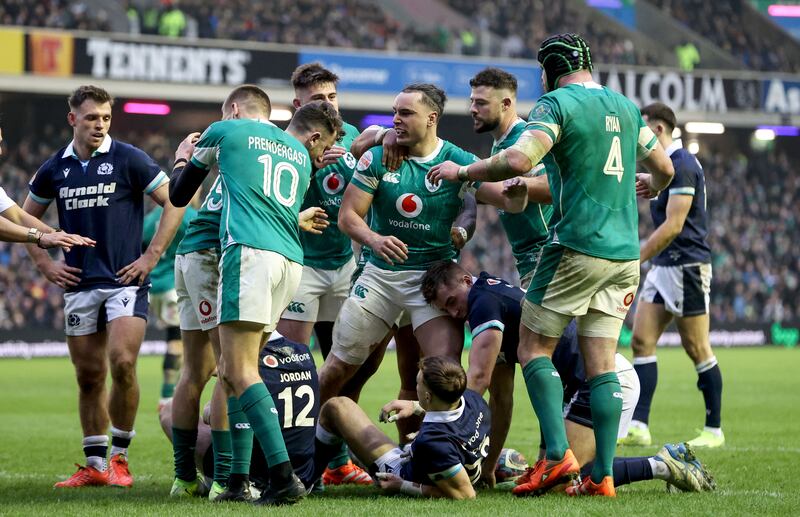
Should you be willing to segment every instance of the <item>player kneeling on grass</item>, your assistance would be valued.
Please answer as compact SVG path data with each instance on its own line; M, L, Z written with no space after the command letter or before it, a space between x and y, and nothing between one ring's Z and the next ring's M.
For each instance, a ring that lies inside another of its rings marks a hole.
M338 452L343 441L347 443L355 455L374 472L380 486L387 494L401 493L415 496L460 499L474 498L476 494L473 485L481 476L482 463L489 447L490 412L486 403L478 393L467 389L466 373L459 363L443 356L429 356L420 360L417 381L419 401L395 400L384 406L379 417L382 422L390 422L415 415L425 415L418 433L405 452L377 427L357 404L347 397L335 397L326 402L320 410L320 419L316 433L316 461L318 473L322 471L331 456Z
M524 291L483 271L477 279L459 265L450 261L441 261L430 267L421 281L424 298L457 320L466 321L471 329L472 337L467 378L467 388L482 394L489 389L492 420L491 446L484 464L482 479L491 486L495 484L494 469L508 433L512 415L515 364L519 362L517 357L518 337ZM581 476L590 476L596 454L589 386L578 342L577 327L574 321L568 325L554 350L552 361L563 385L563 416L568 442L581 469ZM714 490L715 484L688 446L667 444L653 457L615 458L613 464L614 486L650 479L663 479L670 485L684 491ZM615 354L615 371L620 380L622 411L617 436L625 436L639 395L639 382L631 363L620 354ZM534 469L530 470L516 482L524 486ZM544 459L544 442L538 458Z
M287 339L274 331L259 355L259 373L273 399L281 427L281 431L294 472L309 491L314 483L314 431L319 414L318 381L314 360L307 346ZM183 495L191 496L200 495L207 491L218 465L215 461L211 438L212 431L208 423L209 418L207 405L204 417L198 420L196 446L194 450L194 461L199 471L200 491L192 484L183 482L188 489ZM258 441L251 438L244 454L252 460L244 467L249 469L249 480L259 493L269 486L268 468ZM163 430L169 439L173 440L172 404L168 403L160 409L159 416Z

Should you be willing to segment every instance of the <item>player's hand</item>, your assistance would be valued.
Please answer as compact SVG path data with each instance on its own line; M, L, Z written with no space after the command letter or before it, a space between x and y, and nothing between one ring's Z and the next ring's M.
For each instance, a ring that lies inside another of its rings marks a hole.
M388 494L395 494L399 493L402 486L403 479L394 474L382 472L378 472L376 475L376 479L378 486Z
M96 242L92 239L75 234L70 234L58 231L60 232L44 233L38 243L39 247L46 249L57 247L62 248L65 252L69 252L73 246L83 246L94 247Z
M332 164L336 163L339 159L347 153L346 149L340 146L332 147L326 151L315 162L316 169L320 169Z
M406 244L399 239L393 236L386 236L378 235L367 244L377 256L389 264L402 263L408 258L408 250Z
M637 173L636 176L636 184L635 184L637 196L646 199L651 199L656 197L659 195L660 191L653 189L651 186L652 176L648 173Z
M327 213L321 207L311 207L299 213L298 223L301 230L314 234L322 234L322 231L330 225Z
M384 168L391 172L397 170L405 159L409 156L409 151L408 147L397 144L397 132L393 129L389 129L384 135L382 141L383 152L381 161Z
M446 161L431 168L427 175L428 180L434 185L436 185L443 180L447 181L458 182L457 174L461 166L451 161Z
M386 423L392 423L398 420L411 417L417 414L414 401L408 400L393 400L382 407L379 417L379 422Z
M188 135L179 145L175 153L175 160L184 159L188 161L191 157L194 151L195 144L199 139L201 134L198 132L193 132Z
M452 245L458 250L460 250L465 246L467 242L466 233L466 229L459 227L451 227L450 233Z
M157 263L160 257L146 251L137 260L121 269L116 273L118 282L123 285L130 285L133 281L138 281L138 285L143 285L144 281Z
M522 177L514 177L503 181L503 186L502 195L508 199L507 206L507 211L514 213L522 212L526 208L528 200L528 191L527 184Z
M495 488L496 482L495 473L493 469L483 469L480 477L478 483L479 485L488 487L489 488Z
M78 268L66 265L65 262L48 260L38 267L42 273L52 283L62 288L66 288L75 286L80 282L81 278L77 275L81 274L82 270Z

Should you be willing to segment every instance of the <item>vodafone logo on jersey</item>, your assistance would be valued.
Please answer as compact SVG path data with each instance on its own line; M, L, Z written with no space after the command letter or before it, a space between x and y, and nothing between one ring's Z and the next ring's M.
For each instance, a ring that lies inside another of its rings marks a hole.
M421 198L415 194L403 194L398 197L396 203L396 208L400 214L407 218L415 218L420 214L423 208L423 204Z
M277 359L272 355L265 355L262 360L263 364L268 367L273 368L277 367L279 363Z
M342 191L344 187L345 183L343 176L340 174L335 172L331 172L324 178L323 183L323 188L327 194L334 195Z

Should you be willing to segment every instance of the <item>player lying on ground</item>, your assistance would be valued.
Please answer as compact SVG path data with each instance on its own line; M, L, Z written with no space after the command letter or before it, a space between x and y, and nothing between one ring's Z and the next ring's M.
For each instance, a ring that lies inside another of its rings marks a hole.
M483 478L490 486L494 485L494 469L510 428L513 400L514 379L523 290L483 271L477 279L459 265L447 260L433 265L423 278L423 293L426 299L455 318L468 323L472 333L472 344L469 357L468 388L482 394L489 389L492 418L492 431L489 452L484 464ZM596 452L589 388L577 339L576 325L574 321L566 328L555 349L552 360L563 384L564 420L568 441L584 476L589 475ZM615 458L613 468L615 486L648 479L662 479L684 491L713 490L714 481L694 457L691 449L681 445L666 445L656 456L637 458ZM618 437L625 436L639 395L639 381L631 364L620 354L615 355L615 369L621 384L622 408ZM545 457L543 449L538 457Z
M281 425L283 436L294 471L309 491L314 484L314 433L319 413L318 388L316 369L313 358L307 346L286 339L275 331L259 354L259 374L273 398ZM211 407L207 405L202 419L198 419L196 430L196 445L193 456L193 462L202 477L198 483L181 482L178 489L173 485L173 496L201 496L208 491L212 478L216 479L216 470L220 465L215 459L215 452L212 446L212 430L209 424ZM251 441L248 449L252 451L252 460L249 465L250 481L259 492L264 490L269 483L263 454L257 441ZM169 439L173 441L172 400L158 412L162 428Z
M415 415L425 415L419 432L409 446L409 453L403 450L375 425L357 404L347 397L334 397L323 405L316 433L317 470L321 471L327 463L328 455L337 453L343 441L347 443L355 455L374 472L382 489L388 494L399 493L415 496L460 499L475 498L473 484L480 478L483 459L488 451L490 418L489 409L482 397L474 391L466 389L466 374L460 364L454 360L443 356L430 356L422 359L417 379L418 402L396 400L383 406L380 421L390 422Z

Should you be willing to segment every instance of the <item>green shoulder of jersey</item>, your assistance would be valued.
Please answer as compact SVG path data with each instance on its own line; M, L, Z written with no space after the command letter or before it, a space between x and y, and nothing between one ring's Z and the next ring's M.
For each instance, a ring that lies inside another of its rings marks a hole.
M553 211L552 205L529 203L525 211L518 214L509 213L498 209L499 218L508 238L520 277L523 277L534 269L539 250L543 244L547 241L549 221ZM494 155L514 145L526 129L526 124L524 120L518 118L511 126L506 134L493 143L491 154ZM540 162L526 175L537 176L545 173L545 167Z
M527 129L543 131L554 142L553 147L544 160L553 197L553 214L551 218L548 242L565 246L585 254L611 260L634 260L639 258L638 215L635 191L636 160L644 158L655 148L657 140L644 122L636 105L622 95L593 82L563 86L541 97L530 113Z
M208 249L220 250L220 223L223 195L221 178L217 175L210 189L196 216L191 222L175 254L182 255Z
M197 211L193 207L187 206L183 218L174 238L157 263L150 275L151 285L150 293L159 294L174 289L174 262L176 253L183 238L191 222L197 215ZM163 210L162 206L158 206L145 216L143 230L143 247L147 246L156 234Z
M237 119L215 122L205 131L196 145L191 163L207 169L218 162L222 184L223 206L220 222L220 239L222 248L237 244L278 253L290 260L302 264L303 256L297 221L298 214L309 184L312 166L308 152L298 140L268 121L248 119Z
M404 161L397 171L389 172L381 165L382 147L375 147L365 152L359 161L353 179L353 185L373 196L370 226L377 234L395 236L408 246L408 260L401 264L390 265L371 253L368 260L382 269L399 270L424 270L435 261L453 258L455 253L451 244L450 229L463 205L464 193L475 188L475 184L467 183L441 182L435 186L427 180L427 173L433 166L449 160L464 166L477 161L476 156L459 148L451 143L440 139L435 150L426 157L411 157Z
M353 141L359 134L358 130L352 125L345 123L344 128L345 133L341 141L335 145L348 151L338 161L313 173L302 209L316 206L322 208L326 211L330 225L319 235L301 231L301 240L303 248L305 264L316 269L335 270L347 263L353 255L350 238L338 229L338 214L344 192L354 173L357 161L349 151Z

